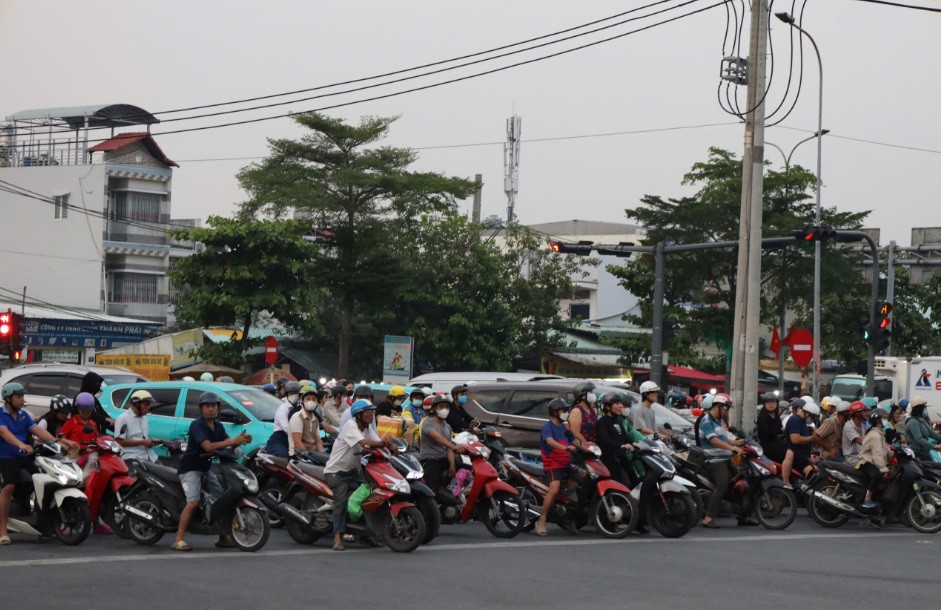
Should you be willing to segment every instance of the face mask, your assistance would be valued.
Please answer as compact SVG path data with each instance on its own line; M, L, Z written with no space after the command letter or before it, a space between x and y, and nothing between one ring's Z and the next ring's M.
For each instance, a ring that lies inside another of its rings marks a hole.
M589 392L586 397L588 403L591 404L595 404L597 401L597 395L592 392Z
M415 407L421 407L422 403L422 400L417 399L413 399L412 401L411 399L411 405Z
M467 400L467 396L463 396L463 395L458 398L458 402L461 404L465 404Z
M561 421L565 422L567 421L569 417L569 413L564 411L559 413L559 417Z
M449 414L449 409L441 409L437 411L437 416L442 419L446 419Z
M403 400L399 399L397 399L393 401L393 403L396 407L400 407L403 403Z
M315 401L306 401L304 404L305 409L309 411L314 411L318 405L319 404Z
M290 404L295 405L296 405L299 399L299 395L295 394L287 395L287 399Z

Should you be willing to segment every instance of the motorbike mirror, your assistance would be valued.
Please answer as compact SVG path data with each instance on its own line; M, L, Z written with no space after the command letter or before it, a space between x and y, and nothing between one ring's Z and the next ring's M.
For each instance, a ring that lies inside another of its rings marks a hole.
M247 418L243 415L231 409L225 409L220 412L219 417L220 420L226 423L241 424L247 423Z
M665 429L669 430L673 430L673 429L672 425L668 422L665 422L662 427Z
M746 436L735 426L730 426L728 430L737 436L742 437Z

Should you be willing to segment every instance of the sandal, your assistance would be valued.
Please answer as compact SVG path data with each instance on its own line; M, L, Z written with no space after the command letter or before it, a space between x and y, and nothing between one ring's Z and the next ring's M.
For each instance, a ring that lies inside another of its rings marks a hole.
M9 536L5 535L6 536L0 536L0 545L9 545L11 544L11 540Z
M720 526L713 521L709 521L711 522L704 522L702 523L702 527L709 529L720 529Z
M548 534L545 525L537 523L535 525L534 532L539 536L547 536Z
M344 551L345 547L342 542L338 542L340 543L335 543L332 548L332 550L337 551Z
M171 550L180 551L191 551L192 547L186 541L180 540L181 541L176 541L170 546Z

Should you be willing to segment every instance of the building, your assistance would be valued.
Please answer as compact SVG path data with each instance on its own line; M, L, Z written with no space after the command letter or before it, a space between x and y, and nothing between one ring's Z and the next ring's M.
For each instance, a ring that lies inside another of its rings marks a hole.
M148 131L158 119L142 108L123 103L80 107L31 110L11 114L0 130L0 209L3 218L2 255L4 263L0 268L0 287L7 297L25 290L27 303L49 303L64 307L100 311L108 315L165 326L172 321L168 272L176 260L193 252L194 245L175 242L166 235L171 224L172 169L179 166L166 155ZM146 125L146 131L115 133L115 128ZM199 221L182 221L183 226L193 226Z

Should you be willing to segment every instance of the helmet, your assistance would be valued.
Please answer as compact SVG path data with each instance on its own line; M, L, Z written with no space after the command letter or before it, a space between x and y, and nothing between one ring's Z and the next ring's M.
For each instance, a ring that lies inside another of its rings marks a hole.
M339 382L337 382L332 389L334 396L344 396L348 394L348 391L345 385Z
M269 383L262 386L262 390L270 394L274 395L276 392L276 387L272 384Z
M848 411L851 416L861 412L867 409L866 404L862 401L855 401L850 404Z
M93 395L87 392L80 392L76 397L74 404L77 409L82 410L93 409L95 406L95 399Z
M456 396L461 393L468 391L468 384L459 384L461 385L454 386L451 390L451 397Z
M723 393L717 393L714 397L711 404L710 408L719 405L725 405L731 408L732 406L732 401L731 397L727 394Z
M907 409L910 404L910 400L906 398L903 399L898 402L898 405L903 412L907 410Z
M702 399L700 404L700 408L704 411L709 411L713 407L713 403L716 395L710 393L705 395Z
M394 398L403 397L403 398L407 395L404 388L398 385L395 385L389 390L388 395L389 397Z
M205 392L200 396L199 401L199 405L200 407L205 404L221 404L221 400L219 396L214 392Z
M642 397L646 394L652 392L658 392L662 390L655 382L651 381L643 382L639 388L639 392Z
M16 382L11 382L4 385L2 389L2 397L4 400L11 396L15 394L25 394L25 388L20 384Z
M594 383L590 381L582 382L575 385L573 389L574 396L576 401L590 392L592 392L596 387Z
M234 379L230 376L221 376L216 380L219 382L230 383L234 383Z
M843 413L849 411L851 404L847 401L846 401L840 399L836 406L837 413Z
M132 402L147 400L155 400L151 393L145 390L137 390L132 394L130 398Z
M558 412L562 410L569 410L570 406L568 404L564 399L560 398L555 398L549 402L547 407L550 415Z
M869 414L868 421L870 426L874 428L881 427L882 420L884 415L880 409L875 409Z
M878 400L873 397L866 397L861 400L866 404L868 409L875 409L878 405Z
M200 381L206 382L210 382L214 381L214 378L212 374L208 372L205 372L200 375Z
M279 388L283 387L286 384L290 381L287 377L281 376L283 377L279 377L276 381L276 386Z
M603 394L599 401L604 407L609 407L615 403L621 403L627 405L633 404L633 400L628 394L621 392L609 392L604 394Z
M908 406L913 408L925 405L925 407L928 403L924 397L920 396L915 396L917 397L912 398L908 404Z
M302 398L310 394L318 395L317 389L313 385L309 385L302 388L300 393Z
M370 386L363 384L356 386L353 392L353 397L358 398L364 398L368 397L371 400L374 396L373 390Z
M422 409L427 411L431 409L434 401L435 396L428 396L423 400L422 405Z
M290 381L284 385L284 393L287 394L296 393L300 393L301 389L300 383L294 381Z
M72 406L72 402L64 395L59 394L54 396L51 400L50 405L50 412L54 413L61 412L71 412Z
M196 380L191 376L184 376L182 379L182 381L189 382L193 382Z
M444 404L451 405L451 401L444 395L436 394L438 395L433 396L431 400L431 408L434 409L440 404Z
M820 407L816 404L811 401L809 402L805 402L805 405L803 407L804 411L810 414L815 416L819 416L821 411Z
M351 405L350 412L352 416L354 416L365 411L370 410L376 411L375 404L374 406L370 400L361 399L356 401Z
M426 395L423 388L415 388L410 392L409 397L412 397L419 396L423 399Z
M828 409L831 407L835 407L837 403L836 402L836 398L832 396L825 396L820 402L820 407L824 409Z
M765 392L761 397L762 403L773 402L778 403L778 398L776 392Z

